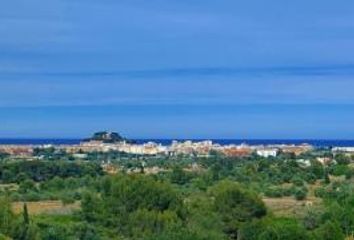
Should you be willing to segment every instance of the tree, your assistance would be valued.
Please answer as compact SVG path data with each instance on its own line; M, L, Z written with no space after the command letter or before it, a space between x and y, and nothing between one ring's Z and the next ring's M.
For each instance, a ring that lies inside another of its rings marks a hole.
M9 170L6 169L2 171L1 176L1 180L5 183L9 183L14 181L15 177L15 175Z
M30 222L29 217L27 206L26 202L23 207L23 221L24 225L29 225Z
M324 168L323 166L319 161L315 160L311 160L311 166L308 168L308 172L310 172L315 175L317 179L321 179L324 175Z
M237 238L239 227L240 229L241 224L250 221L255 218L260 218L266 215L266 208L264 204L260 198L254 193L250 191L246 190L246 188L242 186L237 183L226 180L220 182L211 188L210 191L211 196L214 198L214 208L221 216L224 223L224 231L232 238Z
M84 222L77 225L76 225L74 229L76 237L75 239L84 240L97 240L101 239L96 232L95 228L91 225L87 223Z
M140 208L146 208L150 210L154 210L163 211L172 208L174 208L181 204L181 200L172 185L165 182L156 181L152 177L141 175L132 175L128 176L119 176L112 179L111 193L110 194L111 198L104 199L109 201L110 206L114 209L118 208L119 210L134 211Z
M220 179L221 175L222 167L220 163L218 162L217 162L211 166L210 170L212 174L214 182L215 181L216 181Z
M22 218L18 223L14 232L14 239L19 240L35 240L39 239L38 230L36 226L30 221L29 212L28 214L27 204L25 203L23 207Z
M101 208L102 205L101 200L96 194L89 192L85 192L83 195L81 203L81 212L85 220L90 222L95 221L99 218L99 215Z
M22 172L20 173L18 173L16 181L19 183L20 183L26 180L27 178L28 180L28 175L26 173Z
M19 184L19 192L22 193L27 193L31 191L37 191L37 189L34 181L29 179L27 179L25 180Z
M81 205L82 207L82 214L89 223L94 222L97 224L102 224L106 227L117 229L122 235L131 237L137 232L145 232L149 234L153 234L163 231L167 225L174 225L174 222L179 222L183 221L184 213L182 206L182 201L179 195L172 185L168 183L155 180L153 177L139 174L135 175L118 175L114 177L105 177L103 181L104 188L100 195L91 193L84 194Z
M188 214L187 219L187 225L189 229L193 229L193 231L198 233L202 239L215 239L219 240L223 239L227 239L227 235L222 231L224 225L221 217L219 213L214 210L214 203L212 198L203 192L198 194L193 194L193 196L188 197L188 201L184 205Z
M129 234L135 236L139 239L143 239L147 236L156 235L160 234L169 228L181 224L181 220L174 211L170 211L168 210L161 212L153 210L151 211L144 209L139 209L133 213L129 217Z
M350 157L345 155L346 154L340 153L335 155L335 160L338 164L342 165L346 165L350 163L351 160Z
M190 179L186 172L179 166L175 166L172 171L171 176L171 182L176 184L183 185L189 182Z
M292 179L292 182L294 185L299 187L304 186L304 181L301 177L297 175L298 176L294 176Z
M6 235L10 235L12 231L14 225L15 219L15 217L12 211L11 204L10 200L6 197L2 197L1 199L0 197L0 232Z
M162 232L158 234L153 234L149 236L147 236L143 239L150 240L221 240L224 238L214 238L213 236L209 236L205 237L202 233L194 231L186 227L182 226L176 226Z
M75 203L75 198L74 194L67 193L63 193L65 194L62 194L61 199L63 205L66 205Z
M0 152L0 160L2 160L7 158L11 155L10 154L2 152Z

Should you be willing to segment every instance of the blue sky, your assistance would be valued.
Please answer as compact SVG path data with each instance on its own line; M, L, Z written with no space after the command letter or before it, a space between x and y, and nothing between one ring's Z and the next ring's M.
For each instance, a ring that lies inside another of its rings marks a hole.
M354 139L354 2L350 0L335 1L303 0L293 1L275 0L271 1L255 0L246 1L176 0L119 0L53 0L43 1L12 0L1 4L0 17L0 137L84 137L98 130L114 130L133 138L349 138Z

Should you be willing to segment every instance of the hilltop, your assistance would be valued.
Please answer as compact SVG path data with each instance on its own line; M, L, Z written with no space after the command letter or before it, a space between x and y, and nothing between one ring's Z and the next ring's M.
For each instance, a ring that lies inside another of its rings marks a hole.
M119 133L115 132L104 131L100 131L93 134L94 135L90 138L82 140L85 142L94 141L100 141L104 143L114 143L126 141L130 141L129 140L121 136Z

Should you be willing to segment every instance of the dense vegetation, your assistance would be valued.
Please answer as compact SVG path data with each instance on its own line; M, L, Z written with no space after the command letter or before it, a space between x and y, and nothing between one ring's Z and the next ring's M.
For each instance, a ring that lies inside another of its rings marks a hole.
M128 156L121 153L92 153L87 156L88 161L76 160L71 156L61 155L61 160L55 160L56 151L34 153L45 155L45 159L29 161L10 159L7 155L0 163L0 239L125 239L159 239L163 240L186 239L243 239L247 240L286 239L343 239L351 237L354 232L354 184L352 158L341 154L334 156L327 150L320 150L297 156L282 153L276 158L262 158L255 155L243 158L228 158L216 153L206 159L190 156L161 157ZM31 214L26 204L22 204L21 211L14 212L12 204L22 202L44 201L45 200L57 200L68 206L77 206L73 211L62 213L49 213ZM265 203L267 199L292 201L300 206L292 212L277 212ZM108 161L121 170L115 174L105 174L100 165L102 161ZM320 156L330 157L336 159L331 164L323 165L315 159ZM159 171L153 174L147 174L150 167L158 167ZM308 160L310 164L304 164L303 159ZM138 169L134 174L132 169Z

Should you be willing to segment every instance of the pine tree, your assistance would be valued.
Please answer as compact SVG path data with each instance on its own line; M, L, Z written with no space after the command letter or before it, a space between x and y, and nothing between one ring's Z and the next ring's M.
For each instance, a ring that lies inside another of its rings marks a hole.
M37 227L33 224L31 222L26 202L23 206L22 218L20 222L19 222L13 238L15 239L22 240L34 240L38 239L38 231Z
M29 225L30 221L28 211L27 205L28 204L24 203L23 210L23 219L24 225Z
M324 173L324 179L326 184L329 184L330 182L330 180L328 170L325 170Z

